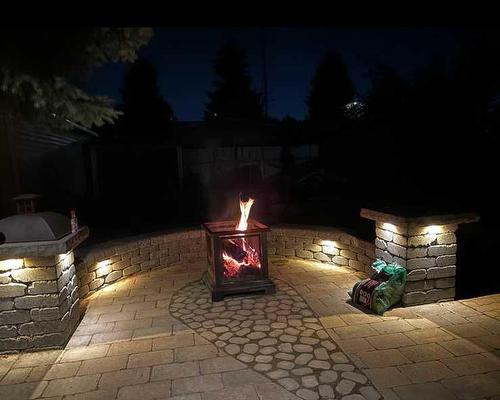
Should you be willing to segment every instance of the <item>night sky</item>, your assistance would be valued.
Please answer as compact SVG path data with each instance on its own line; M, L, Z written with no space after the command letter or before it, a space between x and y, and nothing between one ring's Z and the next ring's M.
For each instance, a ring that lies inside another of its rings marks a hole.
M426 28L357 29L307 28L264 28L264 34L266 38L268 79L269 113L271 117L282 118L288 115L301 120L306 114L305 99L309 92L310 82L316 67L326 51L331 50L340 52L348 66L359 95L363 96L370 87L366 74L371 67L381 63L388 64L407 76L411 76L415 69L426 64L436 55L448 59L456 52L456 31L448 29ZM202 120L205 101L214 79L212 64L217 51L226 40L233 39L246 50L249 69L253 79L253 86L260 91L262 84L261 30L257 28L177 28L155 28L153 37L148 46L141 50L140 55L152 62L157 69L160 89L163 96L171 105L178 120L185 121ZM111 64L95 71L87 85L91 92L110 96L119 102L121 88L127 64Z

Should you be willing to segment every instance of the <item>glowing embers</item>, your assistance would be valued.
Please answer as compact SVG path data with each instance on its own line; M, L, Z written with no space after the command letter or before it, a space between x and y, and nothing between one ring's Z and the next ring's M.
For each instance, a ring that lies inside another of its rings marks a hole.
M222 256L224 267L224 277L227 279L257 279L260 275L261 265L259 236L251 236L249 237L235 238L222 240L223 249L222 252Z

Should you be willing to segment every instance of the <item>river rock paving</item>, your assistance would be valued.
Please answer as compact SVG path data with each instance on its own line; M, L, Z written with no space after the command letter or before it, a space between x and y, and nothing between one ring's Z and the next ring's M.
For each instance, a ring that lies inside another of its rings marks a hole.
M192 329L205 339L254 370L279 384L284 388L302 399L309 400L342 398L352 395L370 392L376 394L376 390L369 384L366 376L343 354L324 328L315 314L296 290L282 280L275 280L277 290L275 295L251 295L236 297L229 297L219 302L212 302L210 292L202 281L190 283L173 295L170 305L170 314Z

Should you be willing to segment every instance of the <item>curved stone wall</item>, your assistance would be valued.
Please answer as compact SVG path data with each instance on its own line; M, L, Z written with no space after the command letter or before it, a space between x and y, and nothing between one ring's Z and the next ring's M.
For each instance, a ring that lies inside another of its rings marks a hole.
M77 254L77 275L80 292L80 299L124 277L143 271L147 271L157 267L165 267L206 257L206 244L200 228L189 228L181 231L162 232L126 238L114 241L106 242L90 248L82 248Z
M83 248L77 254L77 274L80 296L82 298L124 277L143 271L158 267L166 267L188 261L198 260L206 257L206 243L203 230L199 228L192 228L181 231L163 232L133 237L104 243L87 249ZM268 235L268 251L270 255L280 255L308 259L350 267L359 271L368 272L374 257L374 245L337 229L314 226L281 225L276 227L271 227L271 231Z
M371 265L375 257L375 250L373 244L357 238L343 231L333 228L313 226L281 225L272 229L268 237L268 251L271 255L275 254L290 257L295 257L304 259L308 259L345 266L371 275Z

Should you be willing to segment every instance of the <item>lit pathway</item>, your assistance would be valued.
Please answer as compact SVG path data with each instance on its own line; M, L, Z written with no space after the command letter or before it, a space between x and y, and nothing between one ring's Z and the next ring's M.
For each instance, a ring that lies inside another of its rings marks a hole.
M65 350L55 350L0 357L0 399L52 398L57 399L148 399L205 400L244 399L267 400L314 398L320 394L353 400L379 398L378 392L388 399L482 399L500 396L500 295L434 305L395 309L382 317L366 314L346 303L347 291L359 277L353 271L323 264L273 258L270 269L272 277L279 280L278 300L262 301L262 297L231 299L215 304L228 309L212 310L212 314L201 313L205 306L204 288L196 283L204 268L203 263L183 265L140 274L116 283L90 297L84 318ZM216 312L245 310L252 301L278 317L278 310L290 310L291 314L284 313L274 321L237 314L244 318L229 316L226 327L235 329L234 320L241 322L240 337L263 331L266 336L252 335L249 342L234 343L224 328L216 330ZM294 374L297 364L309 358L308 353L313 356L303 367L306 375ZM310 361L323 361L331 364L330 374L322 374L323 364ZM301 315L289 319L301 321L284 324L284 317L297 314ZM283 361L275 358L277 353L288 354ZM308 329L314 331L311 336L299 335ZM181 316L193 313L183 325ZM261 342L264 338L273 340L272 331L278 340ZM204 320L196 321L195 315L203 315ZM303 304L295 291L308 303ZM187 286L184 294L177 290ZM312 318L319 318L322 327ZM252 330L244 335L241 329ZM311 309L316 315L307 315ZM300 354L307 354L297 361Z

